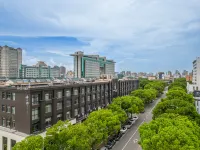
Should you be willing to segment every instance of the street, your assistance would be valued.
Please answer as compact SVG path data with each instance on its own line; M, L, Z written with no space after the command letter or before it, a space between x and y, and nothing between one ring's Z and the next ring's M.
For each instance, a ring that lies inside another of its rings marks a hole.
M145 113L142 113L138 115L139 119L136 122L123 136L114 146L112 149L115 150L142 150L141 146L138 144L139 138L140 138L138 128L139 130L139 126L145 122L148 122L152 120L152 111L159 101L166 96L166 91L164 91L164 94L159 98L152 103L148 104L145 109Z

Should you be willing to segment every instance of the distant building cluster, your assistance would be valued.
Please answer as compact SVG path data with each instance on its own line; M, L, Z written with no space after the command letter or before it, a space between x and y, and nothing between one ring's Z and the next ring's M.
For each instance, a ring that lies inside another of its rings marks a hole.
M172 71L169 71L165 73L166 72L159 72L155 73L149 72L151 73L143 72L137 72L139 73L128 71L121 71L120 73L116 73L118 76L118 78L146 78L150 80L172 80L176 78L180 78L182 77L186 78L187 81L192 81L192 73L187 72L189 71L183 70L182 74L177 70L176 69L173 75Z

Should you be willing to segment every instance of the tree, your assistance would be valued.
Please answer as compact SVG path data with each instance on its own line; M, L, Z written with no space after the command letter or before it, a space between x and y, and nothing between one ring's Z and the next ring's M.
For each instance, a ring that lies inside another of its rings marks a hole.
M45 146L46 150L52 150L50 149L59 150L65 147L65 142L61 141L63 140L59 138L60 133L65 130L68 130L70 126L72 126L69 121L59 121L51 127L47 129L45 140L44 143L45 141Z
M172 87L171 87L169 91L172 90L181 90L185 92L187 92L187 90L182 88L183 87L178 86L174 86Z
M16 150L39 150L43 149L43 138L41 136L37 135L38 136L30 136L26 138L20 142L19 142L11 149Z
M139 87L140 89L144 89L145 85L146 85L150 82L152 82L147 79L143 78L139 78Z
M172 99L174 100L168 100L158 103L158 105L154 108L153 113L153 119L154 119L165 113L173 113L181 115L187 116L189 119L194 120L198 119L198 115L199 116L193 104L190 103L182 100L176 99Z
M109 105L108 108L108 109L112 111L114 115L117 115L121 123L121 124L125 123L126 119L127 121L127 116L125 111L122 109L120 104L113 103ZM143 105L143 102L142 103Z
M145 85L144 89L153 89L157 90L158 93L157 94L158 97L159 93L162 93L165 87L165 83L161 81L155 81L150 83L146 85Z
M145 89L146 90L139 89L131 92L131 96L140 97L138 98L142 99L145 104L147 104L151 102L154 98L153 94L151 93L153 93L152 90L147 89L149 90Z
M172 89L174 87L180 87L185 90L186 90L186 84L181 82L174 82L170 84L168 88L168 90Z
M186 117L184 116L180 116L173 114L165 114L167 115L163 115L149 123L144 123L139 129L141 139L140 143L142 147L143 150L196 150L200 149L200 128L195 122L191 121Z
M102 110L92 112L87 119L86 122L91 122L91 123L95 121L93 120L98 120L102 122L103 122L103 125L104 123L106 127L106 131L108 135L112 135L116 133L120 130L120 124L121 124L119 119L118 116L113 114L111 110L105 109L100 109Z
M64 130L62 130L59 134L59 141L61 141L63 143L64 147L62 147L58 150L82 150L91 149L90 140L91 137L89 132L88 131L88 127L83 124L75 124L77 125L70 126Z
M181 90L180 90L173 89L169 90L167 94L167 98L168 100L175 99L179 99L189 102L193 104L194 103L194 99L192 95L191 94L187 94L185 91Z

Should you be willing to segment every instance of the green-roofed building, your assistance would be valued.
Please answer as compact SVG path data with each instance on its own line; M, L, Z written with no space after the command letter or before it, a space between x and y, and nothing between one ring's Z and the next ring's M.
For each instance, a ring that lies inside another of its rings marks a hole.
M98 55L84 55L84 53L80 51L79 51L72 54L70 55L74 57L74 77L77 78L94 78L94 77L98 78L102 75L110 75L114 76L115 74L115 62L112 60L107 60L106 57L101 57Z

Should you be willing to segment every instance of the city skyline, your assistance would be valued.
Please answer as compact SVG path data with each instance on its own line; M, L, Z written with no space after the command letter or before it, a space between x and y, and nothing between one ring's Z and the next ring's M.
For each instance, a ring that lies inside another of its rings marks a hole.
M136 72L149 72L183 70L192 70L192 61L197 58L200 45L199 41L200 37L200 18L198 14L200 13L200 0L185 1L147 1L112 1L114 0L102 2L102 1L93 2L89 0L82 2L78 1L62 1L55 3L51 1L43 6L43 2L36 1L25 3L21 0L16 2L5 1L0 3L1 12L0 43L1 46L7 45L15 48L19 47L23 49L23 64L32 65L41 60L52 66L55 65L64 66L69 70L73 70L73 59L68 55L76 51L80 50L87 54L96 54L104 56L117 62L116 65L116 71L119 72L124 70Z

